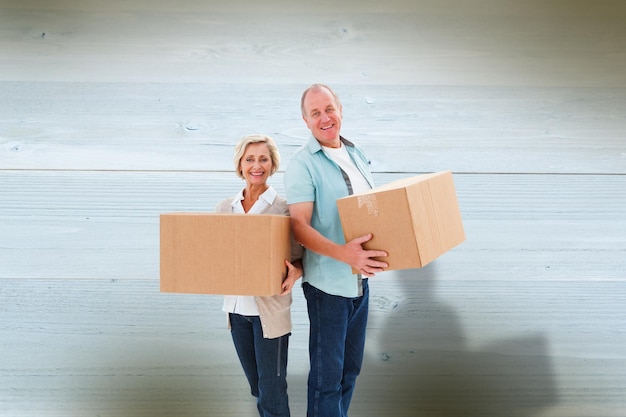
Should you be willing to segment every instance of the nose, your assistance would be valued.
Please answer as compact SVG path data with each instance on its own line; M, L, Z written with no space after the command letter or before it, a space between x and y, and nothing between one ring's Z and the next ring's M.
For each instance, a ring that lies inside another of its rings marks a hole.
M321 120L324 122L328 122L326 121L330 120L330 118L326 113L322 113Z

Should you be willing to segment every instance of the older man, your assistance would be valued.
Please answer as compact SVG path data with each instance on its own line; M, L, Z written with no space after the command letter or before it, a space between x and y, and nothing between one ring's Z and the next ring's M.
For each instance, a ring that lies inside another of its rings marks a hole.
M342 107L339 99L331 88L323 84L314 84L303 92L301 103L302 116L312 135L309 141L293 155L284 176L286 193L295 239L305 247L303 262L303 289L307 304L310 323L309 348L309 364L307 417L346 417L363 359L369 295L367 278L382 270L389 265L373 258L387 256L386 252L378 250L364 250L361 245L371 239L371 233L345 243L335 200L351 194L373 188L373 181L367 158L357 146L341 136ZM352 266L361 273L352 274Z

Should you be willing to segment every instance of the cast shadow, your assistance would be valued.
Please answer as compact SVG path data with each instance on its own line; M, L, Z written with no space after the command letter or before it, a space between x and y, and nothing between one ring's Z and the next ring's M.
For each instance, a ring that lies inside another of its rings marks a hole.
M389 272L389 282L401 288L402 297L395 301L370 294L370 311L382 318L382 323L372 323L375 328L368 340L364 369L357 385L360 395L365 397L370 409L374 407L395 416L426 417L530 417L555 404L557 396L546 338L538 333L519 337L487 341L478 348L469 348L458 316L450 305L437 298L435 291L436 267L434 263L424 268ZM381 291L385 284L380 283Z

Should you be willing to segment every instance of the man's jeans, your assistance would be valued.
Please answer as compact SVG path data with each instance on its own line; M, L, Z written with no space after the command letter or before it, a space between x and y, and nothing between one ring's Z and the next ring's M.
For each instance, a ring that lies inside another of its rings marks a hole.
M251 388L251 394L257 398L257 408L261 417L290 417L288 401L286 373L287 366L289 334L273 339L264 339L260 318L256 316L245 316L230 313L231 333L234 344L245 374Z
M310 323L309 345L310 369L308 381L307 417L346 417L355 387L356 379L360 372L363 360L368 310L369 291L367 279L363 279L363 296L352 298L330 295L321 291L305 282L303 288L307 304Z

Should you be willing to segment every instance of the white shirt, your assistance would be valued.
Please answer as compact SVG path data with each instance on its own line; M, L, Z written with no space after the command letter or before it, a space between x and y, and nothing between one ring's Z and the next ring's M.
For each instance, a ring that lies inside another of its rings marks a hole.
M231 295L225 296L222 310L228 313L234 313L247 316L259 316L259 312L255 296L243 296ZM277 195L276 191L270 185L267 190L263 193L250 209L247 214L263 214L273 202ZM243 188L231 203L233 213L242 214L246 213L241 202L244 201Z
M341 168L348 176L352 186L352 190L354 194L366 191L371 188L367 181L355 165L343 143L342 142L340 148L321 147L327 156L328 156L341 167Z

